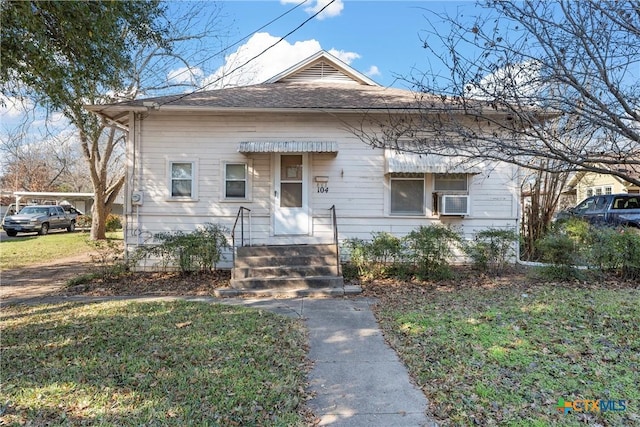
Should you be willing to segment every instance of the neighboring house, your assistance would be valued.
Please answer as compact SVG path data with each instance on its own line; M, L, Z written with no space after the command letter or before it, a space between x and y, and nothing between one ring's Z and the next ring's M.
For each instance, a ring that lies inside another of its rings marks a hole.
M125 211L126 248L150 242L154 233L177 230L188 232L204 222L219 223L231 229L242 207L247 208L244 221L245 244L260 245L328 243L334 239L331 207L335 206L339 241L349 238L371 239L371 233L383 231L402 236L422 225L444 224L456 227L470 239L477 231L489 227L518 228L519 208L518 168L507 164L464 164L445 157L413 154L371 147L354 135L354 129L375 131L376 121L418 113L424 106L411 91L382 87L326 52L320 52L262 84L148 99L109 105L87 106L89 110L128 129Z
M614 175L606 174L601 174L593 172L579 172L572 177L567 186L576 193L576 204L588 197L596 195L608 194L629 193L636 194L640 193L640 187ZM628 166L619 165L614 167L629 172ZM635 173L631 171L631 173L640 178L640 173Z

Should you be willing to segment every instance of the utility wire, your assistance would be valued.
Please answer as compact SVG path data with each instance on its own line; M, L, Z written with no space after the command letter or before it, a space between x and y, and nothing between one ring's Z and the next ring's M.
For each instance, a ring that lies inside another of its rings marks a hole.
M279 20L299 7L304 4L310 0L304 0L291 8L257 29L251 32L242 38L238 40L234 43L196 63L189 67L190 68L201 65L210 60L220 55L244 41L258 32L264 29L275 22ZM175 74L176 77L188 72L190 70L186 69L185 70Z
M168 100L159 104L159 107L166 104L176 102L182 99L206 88L216 83L225 77L227 77L256 59L263 55L268 51L283 41L321 13L332 4L336 0L331 0L331 1L299 25L277 41L260 52L242 64L234 68L227 73L222 75L216 79L193 91L182 95L174 99ZM304 3L303 1L298 6Z

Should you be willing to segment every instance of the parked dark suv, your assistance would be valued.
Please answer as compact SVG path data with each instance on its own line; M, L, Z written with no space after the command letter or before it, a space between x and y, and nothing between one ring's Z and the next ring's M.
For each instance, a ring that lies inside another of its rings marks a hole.
M18 232L37 232L42 235L47 234L50 229L66 228L70 232L75 231L75 220L70 217L61 206L42 205L26 206L17 214L4 217L2 225L8 236L16 236Z
M640 195L636 194L612 194L610 195L600 195L588 197L575 207L558 215L557 219L567 218L572 216L585 219L594 224L603 224L628 226L640 228Z

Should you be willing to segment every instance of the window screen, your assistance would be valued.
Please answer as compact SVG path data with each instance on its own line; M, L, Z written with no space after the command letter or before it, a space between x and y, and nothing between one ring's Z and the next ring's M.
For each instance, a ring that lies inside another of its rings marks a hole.
M467 174L434 174L434 189L436 192L457 191L468 191L467 180Z
M171 197L192 197L193 171L193 163L189 162L188 163L176 162L171 164Z
M390 210L391 214L416 215L424 215L424 179L422 176L418 178L391 178L390 182L391 196Z
M225 198L246 198L247 184L247 166L243 163L238 164L226 164L225 171Z

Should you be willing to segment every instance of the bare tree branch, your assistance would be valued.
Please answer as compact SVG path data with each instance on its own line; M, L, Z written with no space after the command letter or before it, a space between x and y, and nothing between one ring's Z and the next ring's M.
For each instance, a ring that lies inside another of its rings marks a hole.
M636 0L608 1L537 0L517 1L490 0L483 3L487 15L470 20L464 16L430 15L431 21L449 23L452 32L442 35L433 24L423 35L423 44L429 55L443 63L447 76L426 72L405 77L405 81L417 90L421 113L398 120L379 120L375 134L359 134L362 139L375 146L396 147L399 141L412 141L411 151L504 161L536 170L565 173L587 171L612 174L640 186L640 6ZM428 101L425 93L440 94L441 102Z

